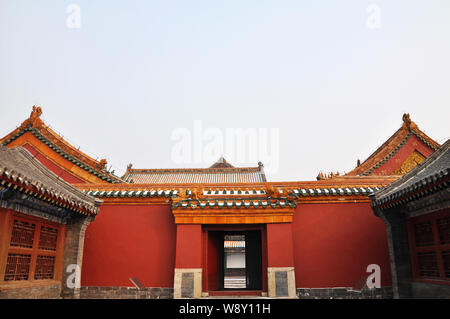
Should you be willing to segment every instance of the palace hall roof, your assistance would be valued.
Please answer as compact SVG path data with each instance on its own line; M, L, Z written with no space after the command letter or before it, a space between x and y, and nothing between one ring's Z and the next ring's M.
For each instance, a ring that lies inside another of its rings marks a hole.
M450 180L450 140L447 140L438 150L406 174L388 186L372 195L372 205L375 207L390 207L407 202L410 198L428 194L440 189L448 189Z
M189 198L183 199L182 197L185 192L189 195L193 192L197 193L197 200L210 206L216 201L225 202L225 205L235 205L234 201L244 201L248 204L252 201L257 206L259 201L268 197L279 198L288 198L292 201L336 201L344 198L353 199L368 199L367 195L376 191L396 180L398 176L381 176L353 177L342 176L328 180L297 182L275 182L253 183L208 184L204 185L187 183L183 184L106 184L99 185L87 184L76 184L75 186L89 194L107 201L124 200L154 201L167 202L172 198L178 198L182 201L188 201Z
M440 144L435 141L418 128L417 124L411 121L409 114L403 114L403 125L384 143L371 155L362 163L358 162L358 166L354 169L346 174L348 176L366 176L379 174L379 172L375 173L374 171L392 159L407 143L410 138L414 136L430 149L430 151L434 151L439 148ZM420 161L427 157L415 151L411 156L415 156L417 157L416 161ZM398 173L397 175L402 175L402 173Z
M122 182L119 177L106 171L107 160L102 158L99 162L73 146L47 125L41 120L42 110L40 106L34 106L29 118L22 122L22 124L6 136L0 139L0 144L10 147L19 146L30 143L41 146L40 151L45 152L45 156L52 159L55 163L68 162L66 169L77 176L82 176L87 181L94 181L112 183Z
M5 188L17 190L44 200L56 206L63 207L81 214L90 215L94 215L98 213L99 207L102 201L86 194L76 188L63 180L49 170L42 164L30 153L25 149L21 147L17 147L10 149L0 144L0 185Z
M335 202L340 200L349 201L369 201L368 195L390 184L433 153L439 147L438 143L419 130L416 124L410 120L409 114L404 114L402 126L364 162L346 175L334 174L327 176L320 173L317 181L279 182L267 182L263 164L260 161L256 167L234 167L222 157L208 168L137 169L129 165L123 177L119 177L106 170L106 160L96 160L77 149L55 132L41 120L42 109L33 105L33 110L28 118L15 130L0 140L0 144L9 148L24 147L39 161L57 175L84 192L109 202L131 201L159 203L173 202L178 207L194 206L198 208L224 204L239 207L259 207L269 206L290 205L294 202ZM194 202L190 196L191 192L197 193L199 197Z
M212 184L235 183L257 183L266 182L266 179L262 163L258 163L258 167L242 167L238 168L234 167L222 157L209 168L194 168L172 169L134 169L129 165L125 174L122 178L126 181L131 183L148 184L184 184L188 183L199 184Z

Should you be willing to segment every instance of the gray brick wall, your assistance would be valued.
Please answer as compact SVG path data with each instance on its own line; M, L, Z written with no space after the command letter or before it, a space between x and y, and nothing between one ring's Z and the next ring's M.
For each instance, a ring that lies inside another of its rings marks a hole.
M297 288L297 296L301 299L392 299L393 297L392 287L384 287L372 289L364 289L360 291L349 288L344 287L342 288Z
M88 225L92 219L83 217L79 218L74 217L66 223L66 234L64 252L63 270L62 281L61 297L70 299L75 298L75 299L80 297L80 288L71 288L67 287L67 279L72 274L66 271L68 266L72 264L78 265L81 271L82 264L84 244L85 232Z
M60 299L61 285L51 285L49 286L38 286L21 288L2 290L0 290L0 299Z
M85 299L173 299L173 288L164 288L152 287L140 289L133 287L81 287L80 292L80 298Z

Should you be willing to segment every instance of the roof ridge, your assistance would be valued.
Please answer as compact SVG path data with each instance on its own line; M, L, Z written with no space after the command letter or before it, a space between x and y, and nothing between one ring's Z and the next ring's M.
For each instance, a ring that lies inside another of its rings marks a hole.
M90 196L74 186L67 182L51 171L31 154L28 150L20 146L11 149L5 146L0 144L0 152L4 161L0 168L2 172L0 176L4 174L9 178L13 178L15 172L17 175L17 181L28 186L27 182L39 190L39 192L44 193L61 198L69 197L77 206L82 207L89 206L91 212L98 211L94 206L99 206L102 201ZM25 162L25 168L20 169L20 158L18 161L17 157L22 158ZM14 157L14 165L9 165L8 161L10 162ZM7 173L12 173L12 175L8 177ZM50 184L54 182L54 186ZM59 190L54 187L60 188Z
M218 168L214 168L208 167L210 168L168 168L146 169L133 169L133 168L128 171L130 173L150 173L148 172L155 173L160 173L181 172L206 172L204 173L213 172L224 172L224 173L236 171L260 171L260 167L246 167Z
M386 187L370 196L372 200L372 207L379 207L384 206L391 207L403 203L405 199L413 197L417 199L417 194L422 197L437 191L443 187L448 187L450 171L449 153L450 149L450 139L448 139L441 147L432 154L403 176ZM445 165L439 167L440 162Z
M67 182L59 176L55 174L55 173L51 171L26 149L22 147L16 147L12 149L5 148L11 151L15 151L19 153L23 156L38 169L47 176L52 179L56 180L63 185L66 190L69 190L74 192L81 196L85 197L87 195L86 194L71 184Z
M4 137L0 139L0 144L7 145L27 132L33 133L33 135L55 151L61 156L75 164L91 174L95 175L99 178L107 181L108 182L124 182L120 178L106 171L105 169L107 162L105 158L98 161L76 148L67 141L59 134L50 128L40 117L42 114L42 107L34 105L29 118L22 122L22 124Z
M394 188L404 183L410 179L428 166L428 164L438 160L441 156L445 154L450 147L450 139L448 139L441 147L428 157L423 160L423 161L419 163L412 169L400 178L391 183L388 188L384 188L375 194L377 199L383 196L383 194L388 193ZM423 177L422 179L426 178L433 175L438 174L442 171L449 170L447 168L435 173L431 174Z
M221 156L215 163L210 166L210 168L233 168L235 167L228 162L227 162L223 156Z
M411 135L415 136L431 149L435 151L440 147L440 144L420 130L415 122L411 121L409 113L405 113L402 118L403 122L402 126L396 131L363 162L345 175L349 176L362 175L369 175L377 168L382 165L399 151L407 142Z
M130 183L163 184L206 183L204 184L219 183L248 182L259 183L257 182L266 182L263 166L260 162L257 167L234 167L228 164L225 166L220 162L221 167L217 167L197 168L168 168L140 169L132 168L132 164L129 164L126 171L122 177L122 179Z

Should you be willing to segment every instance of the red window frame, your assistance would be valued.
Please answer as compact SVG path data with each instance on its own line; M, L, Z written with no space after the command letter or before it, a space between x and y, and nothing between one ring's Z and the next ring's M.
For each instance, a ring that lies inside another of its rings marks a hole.
M37 217L25 215L8 209L0 209L0 287L4 288L46 284L57 281L61 281L62 275L62 267L64 252L65 230L65 225L52 222ZM24 280L16 280L8 278L10 280L5 280L5 276L8 262L8 256L11 254L26 255L31 255L30 265L28 271L28 278ZM23 247L11 245L12 234L15 220L35 224L34 235L32 247ZM49 227L57 230L56 244L54 249L40 247L41 231L41 227ZM51 263L54 259L53 273L53 277L49 279L49 261ZM45 273L36 274L36 270L40 268Z
M411 263L413 281L418 282L430 283L437 284L450 285L450 276L446 275L446 271L443 256L443 252L450 252L450 243L441 243L437 221L444 218L450 218L450 208L442 211L411 218L407 222ZM420 276L419 260L418 256L422 253L435 253L437 264L438 276ZM417 246L416 244L415 225L428 222L431 223L431 226L433 238L433 242L428 245Z

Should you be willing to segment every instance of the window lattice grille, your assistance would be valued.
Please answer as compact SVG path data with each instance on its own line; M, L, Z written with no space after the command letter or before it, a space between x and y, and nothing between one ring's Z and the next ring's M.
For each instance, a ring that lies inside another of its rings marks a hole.
M35 230L35 224L19 220L14 220L10 246L17 247L32 248L33 246Z
M450 278L450 251L442 251L442 257L444 266L444 270L445 276L446 278Z
M56 251L56 246L57 240L58 230L54 228L46 226L41 226L39 242L39 249L47 250Z
M433 250L433 252L421 252L417 253L418 267L419 271L419 275L422 277L439 277L439 272L437 258L436 254Z
M35 280L48 279L53 279L54 275L55 256L46 256L38 255L36 261L36 265L34 278Z
M5 281L28 280L31 260L31 255L23 254L12 254L8 254L5 274L4 279Z
M432 224L429 220L428 222L418 223L414 225L414 232L415 242L417 247L433 245L434 243L433 235Z
M449 244L450 242L450 217L446 217L446 218L439 219L437 220L437 224L440 242L442 244Z

